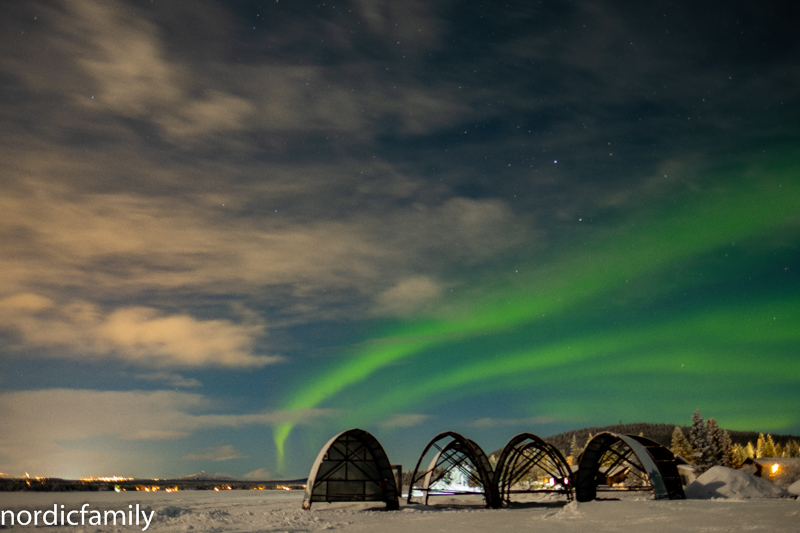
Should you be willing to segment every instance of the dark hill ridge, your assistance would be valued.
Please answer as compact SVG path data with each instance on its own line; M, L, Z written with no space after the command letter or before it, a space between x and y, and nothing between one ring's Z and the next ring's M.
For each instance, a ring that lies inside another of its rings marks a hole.
M235 481L237 479L229 476L221 475L216 475L206 474L203 470L201 472L181 477L175 479L179 481L188 481L192 480L201 481Z
M570 444L574 434L581 449L586 444L589 434L595 435L602 432L610 432L624 434L642 435L661 444L667 448L671 447L671 436L676 426L672 424L638 423L631 423L585 428L561 433L544 438L544 440L556 446L565 456L569 455ZM759 432L728 430L733 443L745 445L749 442L755 445L759 436ZM774 442L784 447L788 441L795 440L800 441L800 437L793 435L786 435L772 434ZM680 426L684 434L688 437L690 426Z

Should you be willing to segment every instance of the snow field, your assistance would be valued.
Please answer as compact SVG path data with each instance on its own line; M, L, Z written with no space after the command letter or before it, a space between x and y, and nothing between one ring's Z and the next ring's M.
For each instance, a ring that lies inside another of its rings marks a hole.
M56 503L70 509L88 503L95 509L123 509L130 505L151 508L156 514L147 533L237 533L318 532L325 531L399 533L467 532L517 533L528 530L545 533L621 532L687 533L698 532L800 532L800 503L788 492L767 481L738 470L715 466L686 488L688 500L654 500L646 493L599 493L599 500L581 503L545 497L496 510L475 506L458 506L457 500L437 499L438 506L404 505L396 512L385 511L383 504L357 503L314 503L310 511L301 510L302 491L196 491L144 493L140 492L0 493L0 510L49 509ZM55 533L132 533L141 529L135 526L53 526L46 529ZM16 526L10 529L25 531L34 526ZM800 489L797 482L789 490Z
M583 503L546 500L534 503L520 504L498 510L479 508L445 508L403 504L398 512L382 511L382 505L356 503L348 504L314 503L311 511L302 511L302 492L265 491L234 491L227 493L189 491L181 493L0 493L0 509L46 509L56 503L76 507L86 502L99 509L116 509L138 504L151 507L157 513L148 533L232 533L313 532L330 531L391 533L424 532L469 532L516 533L527 530L546 533L643 531L671 533L749 531L779 532L800 531L800 503L793 498L740 500L720 499L705 500L655 501L642 494L625 494L618 500L599 500ZM107 527L54 526L45 529L54 533L121 533L138 531L137 526ZM18 526L10 529L22 531L34 528Z

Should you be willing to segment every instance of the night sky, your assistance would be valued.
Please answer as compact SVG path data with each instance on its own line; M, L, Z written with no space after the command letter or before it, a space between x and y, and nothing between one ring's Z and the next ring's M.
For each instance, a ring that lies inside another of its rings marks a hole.
M68 477L112 475L166 477L205 471L255 479L306 476L320 447L337 432L359 426L377 436L393 461L411 469L427 441L442 430L458 430L491 452L523 430L544 436L571 429L623 422L689 423L696 408L728 429L800 434L800 32L800 7L791 2L433 1L265 1L61 0L0 3L0 473Z

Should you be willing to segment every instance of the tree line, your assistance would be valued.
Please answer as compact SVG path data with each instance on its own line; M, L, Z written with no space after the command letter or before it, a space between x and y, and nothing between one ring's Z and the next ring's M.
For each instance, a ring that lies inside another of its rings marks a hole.
M572 458L572 462L577 462L586 444L597 434L607 432L644 436L672 450L675 454L677 449L672 441L676 428L687 438L691 431L691 426L677 426L673 424L640 422L583 428L545 437L544 440L556 446L566 459ZM739 465L748 457L754 458L771 456L778 457L798 457L798 437L793 435L766 435L757 432L747 431L723 430L723 433L727 433L737 457L745 457L740 459L731 461L731 465ZM692 445L681 449L677 454L694 463ZM715 420L712 426L717 425Z
M673 431L670 448L673 453L682 457L693 464L695 473L699 475L714 466L724 466L732 468L740 468L748 458L753 459L764 457L800 457L800 445L795 439L786 440L784 444L776 443L771 434L759 433L755 447L750 440L745 444L733 443L729 431L721 429L714 418L710 418L705 423L699 409L692 414L692 424L687 437L680 426L676 426Z

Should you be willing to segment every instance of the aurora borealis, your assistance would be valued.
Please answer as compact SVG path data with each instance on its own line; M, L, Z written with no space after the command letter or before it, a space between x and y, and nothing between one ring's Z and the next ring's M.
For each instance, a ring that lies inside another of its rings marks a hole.
M675 420L686 407L680 397L702 398L734 428L749 428L762 423L764 414L751 413L749 398L764 388L784 389L781 401L796 407L793 391L800 369L793 361L800 336L798 302L789 269L791 251L786 242L797 238L798 166L790 159L764 171L770 176L755 186L730 175L730 192L697 193L692 201L647 217L655 219L626 231L624 241L608 236L578 250L559 253L562 259L526 275L517 275L482 298L449 306L440 319L406 321L388 330L340 365L319 374L286 405L290 409L313 408L354 386L352 424L375 422L399 409L416 408L436 400L468 397L477 390L497 393L508 389L550 391L535 404L582 420L590 408L578 399L586 393L597 395L620 416L636 416L629 396L620 400L614 379L647 384L640 401L656 403L646 408ZM743 281L762 276L765 269L786 274L772 278L770 288L755 299ZM292 424L277 427L275 438L280 455ZM606 381L606 390L580 390L593 380ZM793 425L791 414L774 414L773 423ZM723 388L705 383L712 374L723 382ZM399 360L411 360L407 368L394 366ZM688 294L705 291L703 299ZM381 380L380 370L391 375Z
M204 471L254 479L304 477L320 447L334 434L356 426L376 434L394 463L412 466L426 441L443 430L460 431L490 452L523 430L545 437L565 430L623 422L687 423L696 408L725 428L800 434L800 163L799 38L792 24L800 11L784 2L695 5L687 1L622 7L614 2L511 2L498 5L451 1L197 2L184 6L155 1L49 0L2 5L0 177L0 473L70 477L108 475L168 477Z

